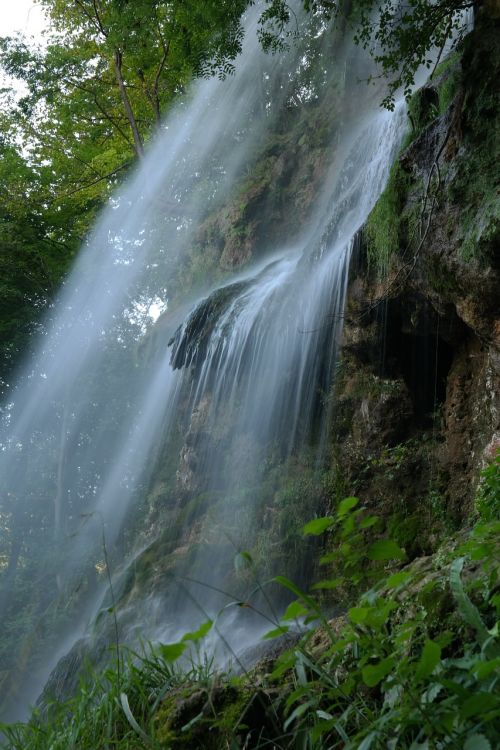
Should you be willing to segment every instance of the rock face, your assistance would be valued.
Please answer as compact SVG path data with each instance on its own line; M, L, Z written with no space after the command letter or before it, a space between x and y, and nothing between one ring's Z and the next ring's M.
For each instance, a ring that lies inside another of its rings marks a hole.
M500 74L500 56L495 45L499 30L499 20L479 21L475 31L466 41L461 59L452 61L440 76L418 93L411 109L417 136L401 156L382 201L397 209L393 218L398 228L398 243L384 276L373 268L373 222L377 220L376 207L363 234L360 253L353 263L345 328L342 373L335 392L338 406L332 425L333 453L348 482L363 498L387 513L407 544L411 542L416 555L432 543L432 531L426 533L417 515L442 519L442 524L460 524L471 513L480 471L498 446L500 425L500 339L499 335L500 241L498 104L494 95ZM450 105L437 112L445 93ZM416 531L422 535L421 541L409 538Z
M500 56L496 48L499 20L478 21L475 32L466 40L462 50L444 64L443 70L415 96L409 108L414 133L395 167L388 187L359 236L358 248L352 261L339 374L325 403L333 404L329 440L323 465L335 476L336 493L355 494L388 520L393 536L414 556L432 551L451 528L460 526L471 513L481 469L494 453L500 433L500 323L498 316L498 295L500 287L498 168L498 116L495 93L500 73ZM226 311L241 287L237 284L221 288L202 303L173 338L173 366L198 368L204 360L205 345L217 319ZM203 491L203 479L197 470L200 435L209 441L203 407L186 429L177 471L177 491L186 498ZM389 215L398 240L383 274L379 273L372 243L373 226L381 205Z
M179 369L185 367L196 367L202 363L206 356L207 347L212 333L216 325L228 309L235 298L248 286L248 282L237 282L218 289L201 302L189 316L186 322L178 328L168 343L172 347L171 362L173 369ZM231 325L231 317L226 322L227 327Z

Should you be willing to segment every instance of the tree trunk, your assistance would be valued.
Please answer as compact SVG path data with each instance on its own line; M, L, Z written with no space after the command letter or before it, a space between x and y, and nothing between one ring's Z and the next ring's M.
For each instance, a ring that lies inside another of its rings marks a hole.
M116 79L118 84L122 101L129 124L132 132L134 143L134 149L137 156L140 160L144 155L144 149L142 140L132 108L122 73L122 54L119 49L115 49L114 56L114 63Z

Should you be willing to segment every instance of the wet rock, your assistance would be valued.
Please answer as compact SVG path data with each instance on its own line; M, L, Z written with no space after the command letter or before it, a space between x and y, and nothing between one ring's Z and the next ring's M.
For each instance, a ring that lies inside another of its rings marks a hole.
M228 309L230 305L243 290L248 287L248 282L238 282L216 290L211 295L201 302L189 316L186 322L178 328L167 345L172 348L171 357L171 364L174 369L199 365L204 361L211 336L222 316Z
M200 471L200 452L212 442L212 436L207 428L207 424L211 403L211 398L207 395L198 403L197 407L193 410L184 443L180 450L178 468L176 474L177 489L185 496L194 494L201 491L206 480Z

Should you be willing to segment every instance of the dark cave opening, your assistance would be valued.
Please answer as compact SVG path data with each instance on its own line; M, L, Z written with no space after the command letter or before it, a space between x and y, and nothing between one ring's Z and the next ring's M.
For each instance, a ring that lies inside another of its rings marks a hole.
M415 335L400 333L398 345L400 371L408 387L413 404L415 417L424 426L433 421L433 415L446 396L446 386L447 378L453 359L454 349L436 334L422 335Z
M426 428L432 425L437 411L446 398L447 378L455 355L456 345L464 334L456 318L441 318L424 298L416 297L412 299L397 299L389 301L384 314L385 319L381 361L381 375L385 377L403 378L407 386L412 401L415 422L419 427Z

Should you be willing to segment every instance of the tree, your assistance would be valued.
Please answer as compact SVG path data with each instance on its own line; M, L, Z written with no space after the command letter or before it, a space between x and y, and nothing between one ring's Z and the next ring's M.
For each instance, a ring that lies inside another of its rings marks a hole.
M41 321L49 300L53 295L74 253L75 244L66 237L60 223L63 218L42 207L46 197L43 174L28 163L20 152L9 117L0 115L0 193L2 197L0 204L0 265L2 272L0 279L0 394L4 393L21 353L26 350L29 338L41 327Z
M380 76L387 80L387 93L381 102L387 109L393 109L397 91L401 89L406 99L411 96L417 70L422 65L432 67L433 49L437 50L438 60L447 43L457 44L467 31L467 14L477 3L473 0L411 0L407 3L396 3L391 0L345 0L336 4L328 0L304 0L303 4L306 11L329 19L333 16L346 18L353 28L355 42L368 51L380 68ZM276 51L283 47L294 33L292 21L294 14L288 0L267 0L268 6L261 16L259 33L265 48Z
M430 69L433 65L436 52L439 60L447 43L457 44L467 32L468 26L466 12L474 6L473 0L440 0L434 3L429 0L411 0L409 4L395 4L388 0L375 3L377 21L373 22L374 0L359 0L353 11L353 16L356 23L355 41L370 52L375 61L380 67L381 73L388 81L388 91L381 104L390 110L394 109L396 91L401 89L406 99L410 99L414 86L415 78L418 68L423 65Z
M46 308L99 211L134 162L143 152L145 142L160 125L163 113L182 95L193 76L230 73L244 34L239 20L247 0L208 0L202 3L192 0L41 0L52 22L47 48L33 46L22 37L0 39L0 65L6 73L24 82L25 92L20 98L7 89L0 90L0 184L2 191L0 206L2 272L1 276L0 339L3 384L30 336L40 325Z

